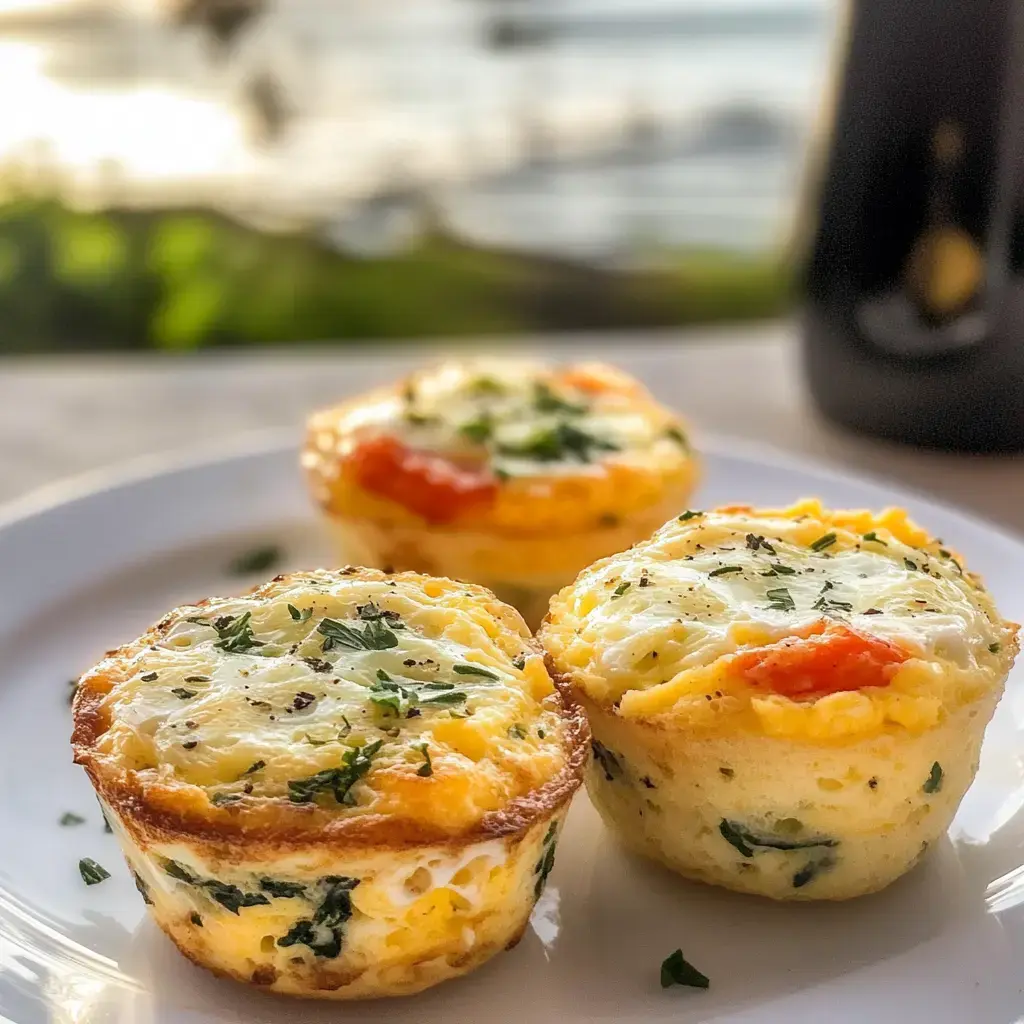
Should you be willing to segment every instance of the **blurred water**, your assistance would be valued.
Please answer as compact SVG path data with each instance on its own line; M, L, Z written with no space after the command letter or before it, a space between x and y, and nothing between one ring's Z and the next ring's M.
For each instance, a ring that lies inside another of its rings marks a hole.
M208 41L195 30L172 30L147 0L74 4L38 19L5 13L0 0L0 91L21 101L0 107L0 156L38 169L59 166L61 187L90 202L208 202L257 220L312 219L327 224L331 238L352 251L378 252L403 243L436 218L475 242L609 262L645 249L704 246L757 249L773 244L786 229L807 132L820 97L833 17L823 0L397 0L282 0L243 38L227 63L212 59Z

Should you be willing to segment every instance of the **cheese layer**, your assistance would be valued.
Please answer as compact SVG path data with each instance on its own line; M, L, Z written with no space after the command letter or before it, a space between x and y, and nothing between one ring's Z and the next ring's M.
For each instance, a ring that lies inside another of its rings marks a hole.
M911 522L904 512L828 511L818 501L805 501L783 511L733 507L680 514L644 543L592 565L552 600L551 616L540 634L555 663L592 700L627 718L668 719L715 728L727 721L730 728L820 740L864 735L895 726L920 731L934 726L955 709L1001 686L1017 649L1015 624L1002 621L988 593L955 553ZM795 698L751 683L743 669L742 653L839 627L891 644L905 658L884 685Z

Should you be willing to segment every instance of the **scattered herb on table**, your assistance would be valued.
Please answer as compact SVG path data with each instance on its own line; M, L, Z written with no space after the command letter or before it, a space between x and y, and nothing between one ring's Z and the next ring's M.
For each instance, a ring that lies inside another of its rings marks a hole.
M684 958L681 949L677 949L664 960L661 966L660 979L662 988L668 988L677 985L696 988L707 989L710 983L709 978L692 965Z
M75 826L84 823L86 819L83 817L73 812L65 812L59 820L59 824L64 827L71 826Z
M95 861L89 858L84 858L79 861L79 871L82 879L86 885L91 886L102 882L110 877L110 873Z

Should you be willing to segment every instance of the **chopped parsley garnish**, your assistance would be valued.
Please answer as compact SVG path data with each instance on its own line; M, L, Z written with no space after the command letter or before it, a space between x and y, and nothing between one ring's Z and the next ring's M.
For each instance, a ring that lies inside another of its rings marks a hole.
M874 530L863 535L863 539L864 541L877 543L884 546L888 546L886 541L882 540Z
M492 671L481 666L467 663L458 663L453 665L453 670L456 674L465 675L473 675L480 676L494 680L499 680L500 676Z
M352 910L351 891L361 883L359 879L340 876L325 876L318 884L325 889L325 896L311 918L301 919L282 937L277 940L278 947L287 947L298 944L307 945L317 957L335 958L341 954L345 923L351 918Z
M1001 649L1001 643L995 642L988 646L989 652L993 654L999 653Z
M767 590L766 595L770 603L767 607L771 610L787 611L791 611L795 610L796 605L787 587L780 587Z
M506 388L504 384L495 378L486 376L481 376L468 383L466 389L468 394L477 396L490 395L502 395L506 393Z
M584 404L572 402L556 394L547 382L537 381L534 385L534 406L537 411L543 413L562 413L568 415L583 415L588 411L588 407Z
M668 988L675 985L707 989L710 983L709 978L692 965L684 958L681 949L677 949L664 960L661 966L660 982L662 988Z
M837 539L837 535L833 532L828 532L810 544L810 548L817 552L823 551L833 545Z
M86 819L83 817L73 812L65 812L59 820L59 824L64 827L71 826L75 826L84 823Z
M405 628L398 613L390 610L383 610L372 601L356 607L357 615L361 620L368 621L384 620L393 629L400 630Z
M290 603L286 606L292 619L298 622L306 622L311 616L313 611L312 607L304 609L300 609Z
M525 669L526 659L526 655L520 655L514 658L512 663L514 668L521 671Z
M194 911L190 913L190 922L199 927L203 927L203 920L201 916L198 912Z
M919 566L912 560L908 558L903 559L905 567L909 570L914 571L918 570Z
M240 795L218 792L212 796L211 801L214 806L220 807L237 802L242 799Z
M725 565L709 572L709 577L715 577L723 575L742 571L742 567L737 565Z
M766 550L769 554L774 555L777 553L774 547L762 536L749 533L746 536L746 543L748 548L755 552L760 549Z
M170 690L171 693L180 699L185 700L191 699L197 695L197 691L192 690L182 687L177 687Z
M95 861L89 858L84 858L79 861L79 871L82 879L86 885L91 886L102 882L110 877L110 873Z
M936 761L931 767L929 775L922 788L923 792L927 794L933 794L939 792L942 786L944 773L940 763Z
M524 726L518 723L516 723L508 728L507 733L510 738L522 740L527 738L528 734Z
M834 847L838 845L838 840L820 837L804 840L788 839L772 836L757 835L738 823L722 818L719 827L719 831L723 838L745 858L753 857L757 849L767 849L787 851L825 847Z
M665 436L677 443L682 448L687 452L690 446L687 438L683 431L678 426L671 426L665 430Z
M201 682L207 682L211 681L211 677L204 675L192 675L184 678L184 682L188 683Z
M618 598L624 595L630 588L632 584L628 581L623 581L614 590L612 594L612 599Z
M309 777L288 782L289 797L292 802L299 803L311 802L317 794L325 790L332 792L338 803L354 805L355 799L351 791L355 783L369 771L373 758L381 748L384 741L378 740L364 746L356 746L349 749L343 756L343 764L338 767L324 770Z
M158 673L154 671L141 675L140 680L144 682L152 682L158 680Z
M268 570L281 561L282 551L278 545L265 545L242 554L229 564L229 572L233 575L247 575Z
M242 774L244 776L252 775L260 771L266 767L266 761L261 759L256 761L245 770Z
M770 563L771 569L778 575L791 575L796 574L797 570L789 566L779 563Z
M295 710L303 710L311 705L315 702L316 698L314 694L304 691L299 691L295 696L292 702L292 708Z
M376 677L378 681L387 682L393 681L386 671L379 667L376 672Z
M427 697L421 697L419 702L422 704L441 705L449 705L461 703L467 700L467 694L460 691L450 690Z
M255 640L250 623L252 612L246 612L240 616L227 615L219 616L211 621L203 618L190 618L189 621L210 627L218 633L218 639L213 645L228 653L241 653L263 645L263 641Z
M429 751L428 743L425 741L415 746L423 755L425 759L425 763L417 770L417 775L421 777L428 777L433 775L433 769Z
M552 426L542 428L521 442L500 444L496 450L502 455L521 457L543 462L554 462L572 459L583 463L590 462L595 452L620 451L619 445L589 433L565 421L560 421Z
M482 413L477 417L464 423L458 428L460 434L473 443L482 444L489 440L493 435L494 429L494 420L488 413Z
M325 637L321 648L325 652L337 646L353 650L383 650L397 647L399 642L394 632L385 625L382 616L368 620L365 628L361 630L342 622L328 618L323 619L317 626L317 631Z
M677 517L677 521L685 522L705 514L701 511L688 510Z

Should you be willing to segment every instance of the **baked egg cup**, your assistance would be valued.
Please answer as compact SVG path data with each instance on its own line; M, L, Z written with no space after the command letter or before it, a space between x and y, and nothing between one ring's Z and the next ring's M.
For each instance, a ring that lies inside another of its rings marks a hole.
M735 506L708 512L684 512L639 546L595 563L554 598L540 634L554 676L581 701L591 723L593 756L585 777L589 796L607 825L627 847L691 878L777 899L845 899L884 888L907 871L948 827L976 772L982 739L1018 649L1016 624L1002 621L989 594L956 553L912 522L903 511L831 511L808 499L782 511Z
M481 359L443 364L310 416L302 460L314 501L324 512L342 561L392 569L417 571L479 582L519 609L532 629L539 625L552 595L589 563L650 535L665 519L685 506L697 481L698 465L681 419L657 403L643 386L619 370L600 364L554 366L540 362Z
M349 568L280 576L243 597L212 599L175 610L136 640L114 651L82 677L74 702L74 755L87 772L152 917L186 957L216 973L289 995L344 999L410 994L466 973L518 941L552 867L559 829L582 776L589 736L584 716L570 693L552 682L540 651L518 613L478 586L418 575Z

